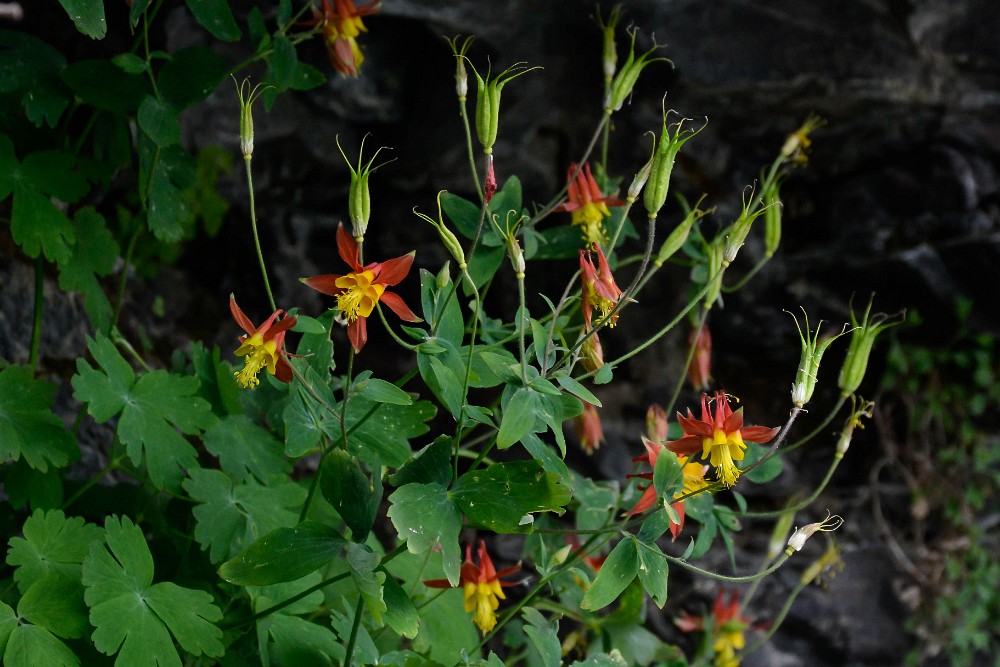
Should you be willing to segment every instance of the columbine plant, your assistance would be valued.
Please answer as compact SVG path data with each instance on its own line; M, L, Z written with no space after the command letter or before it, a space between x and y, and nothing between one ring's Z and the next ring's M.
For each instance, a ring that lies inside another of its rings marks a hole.
M545 203L524 202L518 177L497 178L492 151L503 130L501 90L534 67L516 63L495 76L469 58L471 38L450 40L472 182L441 184L435 218L413 211L432 226L452 262L415 265L415 253L366 263L364 242L405 221L373 218L368 184L376 155L352 164L347 209L330 214L344 271L303 278L305 285L333 298L324 313L277 308L268 279L268 258L258 238L251 161L268 146L253 143L253 105L325 80L297 47L320 37L337 74L363 77L360 35L379 4L324 0L298 7L282 0L273 19L252 10L246 27L266 74L261 85L238 84L240 154L244 157L259 283L240 284L242 302L268 302L271 315L258 325L229 297L230 320L220 302L219 327L240 335L232 355L195 343L165 363L119 322L131 265L220 222L193 216L220 204L180 144L181 112L234 71L199 48L166 55L148 40L160 4L134 0L128 13L137 49L109 60L75 64L42 40L6 39L3 54L32 65L32 77L8 71L0 100L20 124L39 127L37 135L0 134L0 200L10 199L12 242L35 263L39 289L51 269L66 289L82 292L94 332L69 381L80 412L66 421L52 411L56 386L39 376L43 299L38 291L30 357L5 361L0 373L0 451L4 452L11 581L0 605L0 660L6 665L75 665L102 652L118 665L183 664L559 664L564 650L589 664L681 664L681 650L641 627L647 601L708 638L694 660L732 666L770 636L801 589L839 564L834 542L808 568L809 536L838 528L840 517L808 524L787 538L798 512L810 511L873 405L857 396L877 336L895 321L870 309L834 338L799 327L802 351L786 422L778 427L748 424L732 393L750 389L713 384L725 357L713 359L707 317L725 318L724 304L777 252L781 237L781 185L802 165L819 121L812 117L794 131L743 197L737 220L711 221L712 209L670 197L678 154L696 148L697 126L665 109L645 163L613 166L607 158L613 116L624 111L638 80L665 65L658 46L638 53L633 28L627 58L618 64L619 9L599 20L604 88L591 141L573 157L565 186ZM648 411L646 433L631 438L634 468L616 480L590 477L569 463L594 452L605 438L600 409L621 364L641 354L646 363L679 370L672 394ZM782 510L756 511L739 491L779 475L783 455L822 433L850 397L851 409L838 440L813 445L832 460L824 483ZM610 355L651 277L670 261L691 266L686 303L633 348ZM775 524L761 567L738 575L712 572L702 559L721 542L736 569L740 530L760 530L765 520ZM696 619L668 596L668 580L680 569L726 582L708 613ZM847 332L852 337L838 384L840 399L825 415L811 403L825 349ZM779 613L746 611L761 580L788 563L805 570ZM237 40L243 31L225 2L189 3L196 19L214 39ZM116 228L103 215L125 204L103 201L106 184L134 163L135 206ZM79 426L92 422L86 442L101 438L102 471L81 480ZM368 336L403 355L399 377L376 377ZM692 332L672 363L653 354L652 345L688 321ZM764 234L764 256L737 281L729 273L746 262L740 248L753 234ZM69 12L81 32L101 39L108 27L83 11ZM755 421L788 395L776 386L771 396L746 401ZM700 413L675 411L686 379L700 392ZM813 432L789 440L807 403L818 412ZM468 119L468 65L477 80L474 120ZM484 299L490 289L516 295L516 308ZM640 240L633 248L633 205L643 204ZM630 180L624 199L617 199L612 171ZM562 283L536 308L526 296ZM567 431L578 441L585 451L567 457ZM98 277L118 279L112 302ZM474 202L449 193L447 188L477 192ZM769 619L764 632L748 624L751 616ZM395 290L420 292L409 306ZM66 134L83 126L96 129L84 138Z

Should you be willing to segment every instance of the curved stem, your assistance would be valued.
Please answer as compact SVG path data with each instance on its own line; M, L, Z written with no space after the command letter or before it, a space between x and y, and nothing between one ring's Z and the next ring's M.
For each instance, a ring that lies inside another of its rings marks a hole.
M690 367L695 351L695 345L688 345L688 350L684 365L677 381L669 402L665 408L665 414L670 415L672 414L680 393L687 378L687 374L686 370ZM709 309L704 309L698 318L694 340L696 340L700 337L709 313Z
M62 504L60 509L65 510L72 506L76 501L97 484L109 473L119 468L121 462L125 457L124 453L111 461L103 468L87 480L85 484L66 500Z
M252 175L251 164L252 160L250 156L246 156L245 160L246 172L249 196L250 214L251 223L256 252L262 275L265 289L272 311L277 311L276 303L273 296L269 282L267 271L261 248L258 231L255 207L255 199Z
M724 293L731 293L737 291L747 284L771 258L770 256L765 256L744 276L734 284L730 286L723 285L721 289Z
M751 582L762 578L772 573L778 569L789 559L789 553L783 553L771 566L759 572L752 575L736 576L729 576L720 574L700 568L683 559L665 554L662 554L663 557L674 564L713 579L734 583Z
M785 619L791 607L798 595L809 583L800 581L796 585L792 590L778 614L770 624L765 634L761 637L751 646L741 653L742 657L757 650L765 644L774 635Z
M477 334L479 317L478 316L481 305L480 295L471 276L468 272L467 266L462 266L462 275L468 282L474 296L474 310L472 318L468 357L463 382L461 407L453 439L453 447L454 451L452 477L453 483L458 477L458 468L465 408L468 403L468 393L471 382L472 372L472 362L475 351L475 341Z
M525 341L525 319L527 318L526 305L524 282L524 273L518 273L517 278L519 303L518 316L518 335L520 358L521 374L522 382L525 387L528 385L527 370L527 361Z
M123 264L114 306L107 334L117 325L123 303L129 269L132 259L138 238L142 231L142 225L136 224L134 229L130 235L123 260Z
M482 185L478 175L475 159L475 153L469 120L466 107L466 99L463 97L459 99L460 116L461 116L465 133L469 164L475 190L480 198L481 203L484 203L484 194Z
M401 346L410 351L416 351L417 346L403 340L392 328L385 317L380 303L376 303L376 309L380 319L384 327L393 339Z
M821 423L811 432L790 445L785 450L786 453L797 449L808 442L820 433L823 429L827 427L846 401L847 395L841 395L835 405Z
M779 517L790 512L794 513L806 508L814 502L830 482L836 470L843 458L843 454L837 452L825 476L821 482L811 495L805 499L789 507L779 510L755 512L747 512L737 513L739 516L749 518L774 518Z

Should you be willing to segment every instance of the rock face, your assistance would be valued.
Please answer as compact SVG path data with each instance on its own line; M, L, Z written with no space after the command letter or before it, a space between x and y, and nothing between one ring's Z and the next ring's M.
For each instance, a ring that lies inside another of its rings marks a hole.
M781 310L804 306L815 319L846 321L852 293L857 306L875 290L877 310L917 309L925 324L902 335L925 341L945 340L955 327L954 302L960 295L974 300L969 325L976 331L1000 335L1000 315L995 307L1000 252L1000 4L993 0L849 0L833 3L778 0L770 2L624 1L624 24L635 23L638 50L659 46L672 63L651 65L626 108L614 118L608 169L628 181L649 155L648 131L659 131L663 107L709 125L682 150L671 189L717 207L708 227L727 224L738 211L741 193L810 111L827 120L815 139L808 167L795 172L784 186L785 235L781 251L712 321L717 383L760 403L758 423L778 423L799 350L793 327ZM417 265L435 271L445 259L430 230L410 213L414 205L431 212L439 188L470 196L467 156L453 88L454 59L442 36L475 35L469 57L476 67L500 70L520 60L539 68L505 87L495 167L501 183L513 173L523 181L526 203L545 201L562 185L567 164L581 155L602 113L600 36L590 0L517 0L500 4L470 0L385 0L362 39L367 59L358 80L336 78L316 90L282 96L269 113L258 112L254 163L258 213L279 299L316 311L328 304L298 284L297 277L332 271L337 263L333 231L347 213L348 172L335 142L338 136L348 155L355 155L362 136L371 132L366 147L391 146L394 161L372 178L373 220L368 236L372 254L383 259L417 248ZM830 612L825 622L795 615L775 641L773 658L752 664L806 664L788 656L817 655L815 664L898 665L907 646L897 605L884 581L898 575L870 532L858 534L845 583L835 584L833 597L805 596L804 603ZM172 314L189 335L229 344L234 333L222 313L228 293L237 290L247 312L264 313L245 210L245 184L239 169L221 184L234 207L220 237L190 246L178 265L189 282L161 280L157 285L170 304L186 303L186 311ZM621 462L636 453L645 403L666 396L681 368L679 335L622 369L605 420L610 442L590 464L622 478ZM190 150L215 144L237 151L237 106L226 81L207 101L184 114L184 140ZM659 275L630 317L650 324L676 309L687 273L679 267ZM201 38L185 9L173 9L163 38L173 49ZM747 271L763 253L754 235L742 251L734 272ZM5 296L1 325L23 318L24 304ZM329 71L319 44L303 47L300 57ZM3 274L27 286L31 275L3 264ZM242 42L224 54L235 63L249 54ZM664 213L664 234L679 216L675 205ZM625 350L631 341L610 336L605 345ZM72 357L79 353L52 346L44 354ZM235 2L243 16L259 2ZM628 40L621 35L618 58L627 54ZM851 487L831 501L847 503ZM171 300L170 291L198 296ZM823 378L832 382L837 361Z

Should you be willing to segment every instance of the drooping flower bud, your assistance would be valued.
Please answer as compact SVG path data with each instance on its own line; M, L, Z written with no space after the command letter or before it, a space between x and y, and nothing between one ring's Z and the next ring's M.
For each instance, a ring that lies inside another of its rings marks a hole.
M351 182L349 192L349 215L352 227L352 236L360 242L364 238L370 217L371 204L368 183L370 174L382 167L385 163L372 167L373 162L384 147L379 148L366 164L362 164L364 145L367 135L362 138L357 167L351 164L339 142L339 135L336 139L337 146L346 162L351 173Z
M417 216L431 224L438 232L444 246L455 259L461 272L464 271L467 267L464 251L460 242L453 232L445 226L443 219L441 197L447 192L443 190L438 193L437 199L438 207L438 219L436 220L414 209L413 211Z
M669 189L669 182L676 157L683 145L703 130L708 121L696 130L684 130L683 125L687 119L682 118L677 122L668 126L667 122L670 112L664 112L661 133L655 148L650 175L644 191L644 202L649 218L655 218L658 212L665 202Z
M486 176L484 182L484 203L489 204L497 190L497 182L494 169L494 160L491 152L487 157L487 167Z
M666 441L668 436L668 422L666 413L663 407L658 404L651 404L647 410L645 421L647 434L647 438L655 444L663 445Z
M653 162L652 157L636 174L627 191L626 201L630 204L634 203L638 198L652 171Z
M805 327L804 331L794 314L789 313L794 319L800 339L801 349L800 360L791 392L792 402L796 407L801 408L811 399L818 379L818 372L823 354L832 342L848 332L847 324L838 334L820 340L820 330L824 321L819 322L814 333L810 331L808 316L803 308L803 313L805 320Z
M603 349L597 333L594 333L585 339L581 346L580 352L581 354L580 361L584 368L589 372L595 372L601 369L605 364L603 356Z
M574 428L581 446L588 455L593 454L594 450L598 449L601 443L604 439L602 423L600 417L597 407L589 403L581 401L583 405L583 413L574 419Z
M605 106L605 112L608 116L615 111L619 110L630 95L643 69L654 62L670 62L667 58L651 57L652 53L658 48L655 44L651 49L637 57L635 51L636 31L631 30L631 43L628 57L611 82L608 97Z
M688 369L688 378L693 388L697 391L702 391L708 388L711 374L712 346L712 339L708 326L703 324L700 329L693 329L689 336L688 345L694 350Z
M870 314L874 294L868 304L861 322L857 322L852 308L851 313L852 334L847 355L843 364L838 381L838 385L844 396L854 393L860 385L864 377L872 348L876 338L883 331L902 322L906 312L892 316L882 313ZM892 319L900 315L898 320Z
M661 246L655 258L653 263L656 268L660 267L674 255L679 250L683 247L686 242L693 224L714 209L710 209L707 211L701 211L698 206L704 198L704 194L693 209L689 209L685 217L677 227L669 234L667 238Z

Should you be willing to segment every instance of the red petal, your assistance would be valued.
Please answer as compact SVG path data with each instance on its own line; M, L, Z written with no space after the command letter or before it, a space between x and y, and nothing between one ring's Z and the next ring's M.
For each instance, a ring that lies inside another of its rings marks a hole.
M644 512L653 506L657 500L657 494L653 485L649 485L635 505L624 514L627 516L632 516Z
M394 286L404 279L407 275L410 269L415 255L415 251L411 251L410 253L378 264L378 268L374 282L380 284L388 286Z
M277 359L275 377L282 382L286 383L290 383L293 377L292 369L283 356Z
M446 579L435 579L433 580L427 580L423 581L423 584L428 587L435 588L440 588L445 589L453 587L450 582Z
M693 435L687 435L675 441L666 443L665 447L669 450L679 455L690 455L702 450L703 446L700 437Z
M338 225L336 236L339 255L351 268L355 272L360 272L363 270L358 261L358 246L355 240L345 229L342 223Z
M380 301L390 308L395 314L405 321L412 322L416 322L421 321L421 318L414 314L404 302L400 296L392 292L385 291L380 297Z
M353 321L349 323L347 329L348 337L353 349L358 354L367 342L367 335L366 318L362 317L358 317Z
M295 325L297 321L297 317L293 316L291 317L287 317L269 327L264 334L264 341L275 339L280 334L282 334Z
M678 515L679 523L670 522L670 531L672 535L672 539L675 540L682 530L684 523L685 517L684 500L673 503L671 506Z
M335 283L343 274L324 274L322 275L299 279L306 285L324 294L332 296L337 296L344 291L343 288L337 287Z
M678 422L687 436L712 437L714 433L714 429L712 425L703 421L684 416L677 412Z
M738 410L728 415L723 424L723 430L727 433L732 433L741 430L743 427L743 407Z
M230 304L230 309L233 317L236 322L247 334L252 335L257 331L253 324L236 303L235 296L231 293Z
M776 436L780 429L778 428L771 428L759 426L750 426L740 430L741 436L746 440L759 444L763 444L768 442Z

